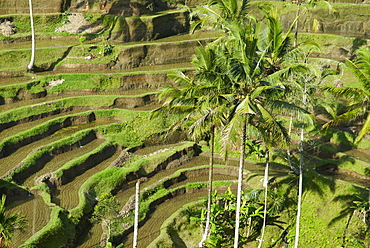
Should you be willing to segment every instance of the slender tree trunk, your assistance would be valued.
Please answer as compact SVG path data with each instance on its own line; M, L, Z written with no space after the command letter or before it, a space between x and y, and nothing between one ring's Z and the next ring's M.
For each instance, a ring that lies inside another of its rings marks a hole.
M35 56L35 33L34 28L33 15L32 4L32 0L29 0L30 18L31 26L32 42L31 57L29 65L27 67L28 70L32 70L34 66Z
M246 116L243 116L243 124L241 138L240 158L238 178L237 197L236 216L235 231L234 244L234 248L238 248L239 238L240 215L241 202L242 188L243 178L243 174L245 159L245 153L246 133Z
M300 139L300 149L299 147L300 153L299 174L299 183L298 194L297 211L296 226L295 241L294 248L298 248L299 243L300 229L301 206L302 201L303 187L303 166L304 158L303 154L304 128L304 123L302 123ZM306 86L304 86L303 99L303 105L306 106Z
M303 186L303 176L302 172L303 162L303 143L304 131L304 127L302 123L301 135L300 146L300 154L299 173L299 181L298 196L297 211L296 226L295 241L294 248L298 248L299 243L300 227L301 207L302 200Z
M260 248L262 245L264 237L265 230L267 217L267 202L268 184L269 166L269 151L267 148L266 155L266 164L264 177L263 184L264 189L265 187L264 204L264 213L262 230L261 235L261 239L260 237L258 248Z
M212 124L210 132L211 135L210 140L210 150L211 154L210 155L209 166L208 193L207 211L206 220L206 224L204 232L202 239L199 244L199 247L203 247L203 245L207 238L210 232L210 218L212 199L212 191L213 175L214 155L214 130L215 128Z
M288 147L287 153L287 157L288 163L292 171L298 175L299 173L299 171L294 167L292 162L291 159L291 154L290 147ZM291 137L291 133L292 127L293 117L291 117L290 120L288 134L289 137Z
M294 42L294 47L296 47L298 43L298 24L299 20L297 19L295 26ZM298 6L296 14L296 17L299 17L300 13L301 4L301 0L298 0L297 4Z
M140 180L138 180L136 184L135 202L135 209L134 226L134 231L133 244L133 248L137 248L138 235L138 231L139 215L139 205L140 187Z

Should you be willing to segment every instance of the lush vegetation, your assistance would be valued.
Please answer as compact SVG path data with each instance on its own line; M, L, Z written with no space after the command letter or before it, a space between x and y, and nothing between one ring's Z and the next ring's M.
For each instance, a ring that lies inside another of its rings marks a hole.
M181 170L141 190L140 219L142 223L149 219L154 206L177 194L208 189L208 197L199 203L192 203L175 212L161 227L161 234L149 247L176 247L180 245L207 247L275 247L280 246L299 247L367 247L369 243L369 209L368 188L331 179L317 173L318 168L329 165L350 175L357 173L369 175L368 156L350 153L362 149L370 149L368 138L370 119L369 100L370 56L367 39L342 37L331 34L295 34L299 22L301 30L311 30L311 21L293 20L306 7L304 17L313 19L317 29L336 17L325 13L336 13L334 8L327 12L326 3L320 3L314 8L299 1L297 6L291 3L273 3L275 9L259 2L215 0L193 11L193 30L214 30L205 44L197 48L191 64L182 73L169 64L165 69L146 71L147 75L167 73L174 83L163 87L157 95L163 105L152 112L117 109L114 104L132 87L146 87L146 82L136 85L125 85L123 77L139 75L143 72L133 72L113 74L63 74L40 76L28 74L30 82L0 86L0 97L4 104L0 119L4 131L10 126L27 122L28 129L6 138L0 142L1 157L8 157L22 147L66 127L74 128L76 123L107 120L114 122L77 132L72 136L30 150L19 165L12 168L1 183L3 192L22 190L40 194L52 211L48 223L20 247L50 247L51 242L57 247L75 244L75 237L82 223L102 224L106 246L121 245L122 233L128 234L133 223L132 199L122 203L129 209L123 218L114 195L121 188L143 177L150 177L164 168L178 154L185 151L190 158L196 153L192 142L175 145L170 149L147 156L133 156L132 152L145 146L170 142L168 137L191 139L202 145L202 149L210 154L209 165ZM36 53L36 71L52 70L56 67L76 64L95 67L114 64L123 50L137 45L110 44L102 38L122 30L126 20L149 22L152 16L122 18L111 15L85 14L85 20L105 26L105 30L99 34L76 35L65 47L41 47ZM46 175L31 190L23 187L20 179L25 172L34 170L64 147L73 147L90 134L103 142L82 156L71 157L69 162ZM59 207L53 197L60 184L68 184L77 175L110 156L111 150L123 150L119 162L88 178L78 190L79 198L78 206L68 211ZM23 74L31 52L21 46L20 50L1 49L1 71ZM214 164L215 154L239 158L239 178L237 186L227 181L213 181L214 170L222 168L226 170L232 165L222 166ZM70 13L34 16L38 37L61 36L69 34L55 32L55 28L62 26ZM209 182L194 182L172 188L167 185L185 177L186 173L209 169ZM20 15L14 20L19 32L11 38L4 37L0 39L26 40L31 38L27 15ZM54 118L36 126L31 121L78 107L90 109L85 112ZM247 173L246 159L265 164L265 175ZM268 170L271 165L277 166L288 173L283 176L271 177ZM343 62L330 59L338 53L338 46L340 52L353 57ZM154 86L133 97L144 97L164 82L156 82ZM30 99L42 99L11 110L13 104L19 106ZM292 19L288 26L280 23L279 16ZM64 96L77 91L87 96ZM335 7L343 14L346 9L338 3ZM217 191L213 189L231 185L229 190ZM367 10L367 5L360 9L355 8L360 13ZM9 168L15 165L3 163Z
M359 121L362 125L357 138L349 137L346 144L339 140L340 145L356 146L369 131L368 122L369 118L368 93L370 75L368 68L369 60L367 56L369 50L365 48L359 50L357 60L346 62L359 79L360 87L322 87L323 79L329 75L335 75L338 71L317 67L316 63L307 63L309 54L318 48L316 44L304 43L294 46L289 35L295 25L294 21L287 33L283 36L281 25L276 13L271 7L261 7L267 22L261 22L250 15L246 15L247 2L228 1L210 1L209 5L200 8L195 12L199 19L193 23L195 27L210 25L214 28L223 30L225 34L217 40L198 49L192 63L198 66L194 77L188 77L181 73L168 75L178 84L163 89L159 96L164 100L164 105L154 113L167 113L172 114L189 113L185 120L191 120L190 132L203 136L196 128L208 133L213 157L213 132L219 128L227 152L232 141L240 150L240 169L237 196L230 207L230 195L223 195L220 201L228 206L222 205L221 209L233 209L232 214L213 209L216 207L210 203L215 201L210 194L208 198L207 215L204 234L210 237L204 242L207 247L228 247L234 245L235 248L258 239L258 248L268 241L264 239L266 224L272 224L274 217L270 212L268 195L272 186L267 173L271 155L287 159L281 165L289 167L296 176L297 200L292 206L282 203L283 207L297 208L296 223L291 221L284 227L282 235L274 238L298 248L300 235L303 194L310 187L325 187L324 179L316 175L312 167L307 165L307 160L318 159L310 155L309 146L318 131L325 133L330 128L344 122ZM264 202L252 209L242 198L242 174L246 152L252 153L255 147L249 146L246 150L246 138L265 147L258 152L266 154L266 172L263 180ZM332 93L348 103L347 108L338 114L330 105L334 99L324 93L316 91L319 89ZM328 120L324 126L313 125L312 118L318 108L326 110L333 120ZM245 208L253 210L253 216L261 219L252 221L251 211L248 218L241 214ZM299 144L295 150L284 144L289 139ZM212 160L210 166L210 190L212 182ZM228 216L215 220L216 216L224 215ZM369 242L362 235L363 243ZM359 95L361 99L361 104L356 100ZM365 210L369 202L365 201ZM242 221L250 220L248 224ZM199 245L203 246L203 239ZM306 182L309 174L310 180Z

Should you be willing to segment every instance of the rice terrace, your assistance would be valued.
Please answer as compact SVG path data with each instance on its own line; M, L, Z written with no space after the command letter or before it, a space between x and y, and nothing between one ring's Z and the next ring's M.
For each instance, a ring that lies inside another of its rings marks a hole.
M301 247L306 248L370 247L370 4L369 0L257 1L235 0L0 0L0 247L45 248L134 247L138 248L227 247Z

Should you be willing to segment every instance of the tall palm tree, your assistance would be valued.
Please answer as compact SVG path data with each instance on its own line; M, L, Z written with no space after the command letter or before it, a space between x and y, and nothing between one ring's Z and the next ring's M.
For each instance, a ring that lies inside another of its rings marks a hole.
M320 88L320 84L325 77L332 74L332 70L319 70L313 65L308 64L304 62L299 63L298 59L293 67L288 68L296 72L292 73L288 73L285 82L287 97L294 104L295 104L300 111L297 111L290 113L290 127L292 124L292 117L294 116L300 123L299 145L298 149L299 155L299 159L294 165L289 149L287 153L287 159L289 164L292 169L298 176L298 192L297 211L296 220L295 241L294 246L295 248L299 246L300 230L301 208L303 193L303 173L305 161L304 160L304 149L305 131L308 126L312 126L314 124L313 111L314 106L317 106L318 102L317 97L315 97L315 91Z
M281 70L284 68L284 60L290 56L294 57L295 52L299 50L291 47L289 34L293 28L293 24L286 36L283 36L281 26L277 14L270 9L265 9L265 14L267 18L267 24L260 23L252 16L241 18L233 18L231 13L239 13L236 11L229 11L238 9L235 4L229 4L233 1L219 1L213 1L211 6L206 8L202 8L202 14L207 17L197 23L204 25L207 20L216 20L217 27L225 31L225 35L215 42L219 46L218 60L221 60L224 64L222 73L228 77L230 86L228 91L223 94L227 94L233 105L230 112L230 123L226 133L231 133L239 124L240 130L240 158L238 182L237 208L235 230L234 247L238 247L239 233L239 219L243 174L245 155L245 143L247 136L252 136L263 139L262 136L274 127L279 127L274 134L276 140L286 140L287 135L283 128L274 119L272 114L267 115L272 108L268 109L269 107L276 106L280 109L285 105L280 101L276 100L272 101L271 95L267 93L279 95L282 88L277 87L276 82L282 74ZM264 126L260 123L270 124L268 126ZM239 10L246 10L246 8L239 8ZM241 6L247 6L247 4L241 4Z
M162 113L171 113L184 114L184 118L179 122L174 125L174 127L183 125L185 123L190 121L189 134L195 139L200 137L204 137L205 133L208 133L210 137L210 142L209 142L211 154L209 163L208 198L205 230L201 240L198 246L202 247L208 236L210 231L210 211L212 200L213 164L214 164L214 141L215 131L225 125L228 101L222 94L223 90L227 88L221 77L217 76L218 70L215 60L215 55L213 49L200 47L196 51L197 56L195 56L192 62L198 67L193 77L188 77L180 72L167 75L175 81L176 86L170 86L163 88L159 96L160 99L165 101L161 107L153 111L153 116Z
M329 128L337 126L341 123L345 122L362 121L362 126L355 140L355 144L357 144L362 140L365 135L370 133L370 49L366 48L357 50L357 58L353 61L347 60L346 63L351 70L358 79L360 86L358 87L347 87L343 88L339 87L326 87L325 90L330 92L336 96L343 97L349 100L346 112L329 121L323 125L323 130L327 131Z
M30 17L31 27L32 42L31 57L29 65L27 67L28 70L32 70L34 66L35 56L35 32L34 28L33 13L32 0L29 0Z
M231 119L229 133L239 129L235 128L240 124L240 156L237 199L236 218L234 243L234 247L238 247L239 243L239 221L243 176L245 156L245 145L247 137L252 137L255 139L272 141L273 139L282 141L287 135L283 128L275 119L268 109L268 106L274 105L268 94L273 93L280 90L266 81L265 70L262 66L264 64L260 51L257 46L258 40L258 33L246 34L248 37L243 37L245 30L241 30L240 37L250 39L244 44L241 43L241 38L234 40L246 49L240 54L240 49L229 50L233 56L229 61L230 72L230 77L234 79L234 90L230 93L234 95L235 111L231 112L235 115ZM251 28L252 32L257 31L258 24ZM233 32L238 30L232 30Z
M16 230L24 231L26 223L25 217L22 216L16 213L6 213L6 209L5 205L6 199L6 195L2 195L2 197L0 201L0 247L7 247L11 244L11 240Z
M229 137L240 130L240 157L238 185L234 247L239 247L239 219L245 155L245 145L247 137L252 137L262 140L269 145L283 141L287 142L287 135L284 128L277 122L271 113L271 109L281 109L289 105L277 100L283 89L275 84L282 73L284 58L291 50L288 35L283 38L281 26L276 14L268 15L269 20L267 25L257 21L253 16L238 18L232 18L247 9L244 1L239 5L233 0L212 1L210 6L201 9L201 13L206 17L199 21L197 25L203 25L210 20L216 20L216 28L224 30L224 35L210 45L218 46L216 50L217 56L215 60L219 66L219 70L212 74L200 74L208 79L212 78L213 86L220 85L228 85L217 92L218 97L213 99L223 98L227 100L230 111L228 113L229 123L225 129L226 137Z

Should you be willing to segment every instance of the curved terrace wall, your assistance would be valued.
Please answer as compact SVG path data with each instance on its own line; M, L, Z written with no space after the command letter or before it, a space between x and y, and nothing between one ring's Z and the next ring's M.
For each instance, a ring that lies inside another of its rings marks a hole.
M43 138L48 136L61 129L69 126L74 125L89 123L95 120L95 113L91 113L85 116L81 115L82 116L71 116L64 118L64 120L60 122L51 125L47 127L47 128L44 132L26 137L23 139L18 140L15 142L11 141L13 137L11 137L6 141L4 142L1 150L0 151L0 158L7 156L13 153L18 149L25 145L32 143L32 142Z
M319 23L319 33L323 33L336 34L346 36L352 36L364 38L370 38L370 4L333 4L333 7L338 11L339 15L337 18L329 14L327 8L319 3L316 7L309 7L305 4L301 5L301 14L298 23L299 32L315 33L312 28L314 18L317 19ZM278 11L282 25L285 30L288 30L296 16L297 10L297 4L293 4L288 2L273 1L268 3L272 4ZM259 11L253 11L253 14L262 17L262 13ZM250 5L252 6L260 5L260 1L255 1Z
M90 154L89 155L81 164L77 164L68 168L65 169L61 168L61 171L62 175L58 177L55 173L51 176L49 180L51 184L55 187L59 187L72 181L73 181L76 176L80 175L89 169L100 163L113 155L119 147L120 146L112 145L114 144L110 144L108 145L104 145L100 151L96 150Z
M36 165L31 166L12 175L12 180L16 182L18 184L22 184L24 180L44 167L44 165L48 162L55 156L62 153L79 148L82 144L82 146L88 143L97 138L95 131L91 130L90 132L81 139L70 145L65 145L56 148L51 151L44 154L39 158L37 160L35 164ZM22 167L22 166L24 162L23 160L22 163L16 166L2 177L6 177L12 173L12 171L17 170L17 169ZM33 154L28 154L31 155Z

